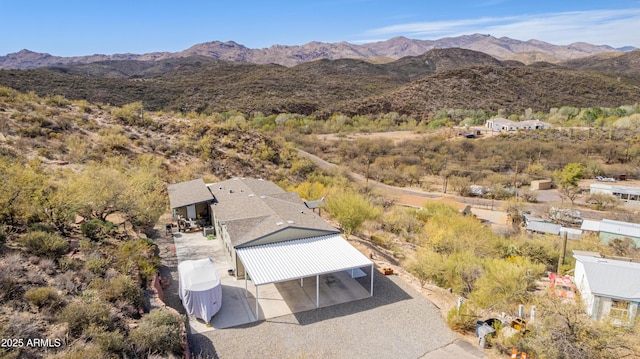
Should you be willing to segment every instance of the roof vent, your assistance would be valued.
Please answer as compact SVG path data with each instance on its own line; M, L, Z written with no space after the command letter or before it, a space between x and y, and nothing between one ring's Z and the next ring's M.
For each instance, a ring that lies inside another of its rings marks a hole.
M234 193L232 189L230 189L229 191L230 195L232 193Z
M260 197L261 199L265 199L267 197L262 195Z
M255 195L253 194L249 194L248 197L252 197Z
M288 220L287 223L289 224L293 224L296 223L292 220Z
M281 222L276 222L276 225L279 226L283 225L285 223Z

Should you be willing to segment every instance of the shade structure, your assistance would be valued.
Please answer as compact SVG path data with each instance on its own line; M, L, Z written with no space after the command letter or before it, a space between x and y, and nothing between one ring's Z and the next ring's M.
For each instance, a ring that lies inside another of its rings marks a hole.
M236 248L236 252L248 274L256 287L256 294L258 286L270 283L275 283L308 277L365 267L371 267L371 295L373 295L373 265L372 261L355 248L339 235L322 236L241 248ZM256 316L258 316L258 298L256 298ZM316 302L317 307L320 300L317 295Z
M185 261L179 264L178 268L179 274L179 295L185 309L189 315L209 322L212 317L220 310L222 302L222 286L212 259L206 257L205 259Z

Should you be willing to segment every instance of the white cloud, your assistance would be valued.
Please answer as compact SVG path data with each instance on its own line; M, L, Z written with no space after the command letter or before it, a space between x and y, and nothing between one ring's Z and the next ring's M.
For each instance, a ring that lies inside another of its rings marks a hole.
M555 44L569 44L575 42L586 42L594 44L606 44L616 47L628 45L640 47L640 39L637 35L640 21L640 9L581 11L505 17L489 17L474 19L464 19L448 21L405 23L368 30L364 35L378 38L383 37L403 36L420 39L429 39L475 33L490 34L496 37L509 37L514 39L523 40L535 39Z

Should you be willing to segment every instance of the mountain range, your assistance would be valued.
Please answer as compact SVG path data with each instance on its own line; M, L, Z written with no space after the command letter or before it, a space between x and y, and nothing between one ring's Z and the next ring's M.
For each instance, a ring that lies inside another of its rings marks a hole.
M4 56L0 56L0 69L23 69L111 61L133 60L138 61L164 61L177 58L200 56L221 60L259 64L277 64L290 67L306 62L321 59L364 59L375 62L388 62L408 56L417 56L434 49L459 48L483 52L501 60L515 60L527 64L541 61L553 63L603 53L633 50L629 47L618 49L605 45L595 45L579 42L566 45L555 45L537 40L522 41L503 37L499 38L483 34L474 34L431 40L420 40L397 37L384 41L358 45L345 42L333 43L312 42L299 46L274 45L268 48L252 49L231 41L224 42L216 41L198 44L179 52L158 52L143 54L123 54L64 57L24 50Z

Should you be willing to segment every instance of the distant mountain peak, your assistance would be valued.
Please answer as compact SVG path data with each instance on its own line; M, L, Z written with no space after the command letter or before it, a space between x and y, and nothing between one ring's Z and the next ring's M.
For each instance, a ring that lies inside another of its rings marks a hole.
M346 42L328 43L313 41L303 45L288 46L284 45L273 45L268 48L252 49L232 41L212 41L194 45L183 51L174 53L162 52L147 54L124 54L65 57L54 56L25 49L5 56L0 56L0 69L14 69L33 68L62 65L72 63L87 63L110 60L124 60L155 61L188 56L204 56L226 61L245 62L260 64L272 63L287 66L293 66L306 62L324 58L333 60L347 58L370 59L398 59L408 56L417 56L436 48L462 48L482 52L502 60L513 60L529 63L540 60L555 63L565 60L578 58L606 52L622 51L605 45L593 45L582 42L577 42L566 46L550 44L536 39L521 41L506 37L496 38L491 34L472 34L433 40L419 40L398 36L388 40L358 45ZM625 47L623 51L635 49L631 47Z

